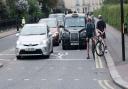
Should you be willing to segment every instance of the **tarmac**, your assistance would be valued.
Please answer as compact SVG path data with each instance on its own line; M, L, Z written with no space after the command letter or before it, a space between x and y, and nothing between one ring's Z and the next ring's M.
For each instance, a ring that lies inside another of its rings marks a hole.
M17 32L15 28L10 28L12 29L9 29L5 31L1 31L0 34L0 39L1 39L10 35L12 35L16 33ZM0 68L4 66L4 65L1 61L0 64Z
M114 82L124 89L128 89L128 36L125 35L125 43L126 61L122 61L122 56L121 45L122 47L121 42L121 35L120 31L119 31L111 26L109 25L107 25L106 31L107 39L107 43L108 51L109 52L105 53L105 57L110 73L111 76ZM0 39L2 38L16 33L16 29L12 28L13 29L3 32L0 33ZM4 64L0 63L0 67L3 67L3 65Z

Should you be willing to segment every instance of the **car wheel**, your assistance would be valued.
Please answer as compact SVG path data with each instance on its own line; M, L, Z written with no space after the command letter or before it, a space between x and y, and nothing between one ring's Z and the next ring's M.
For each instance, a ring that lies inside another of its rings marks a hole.
M17 59L21 59L23 57L19 56L16 56Z
M46 58L49 58L51 56L49 55L45 55Z

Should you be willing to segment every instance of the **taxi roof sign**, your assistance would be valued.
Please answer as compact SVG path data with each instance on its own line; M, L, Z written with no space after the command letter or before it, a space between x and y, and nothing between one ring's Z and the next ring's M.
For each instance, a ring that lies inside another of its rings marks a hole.
M77 17L80 16L76 13L73 13L72 16L73 17Z

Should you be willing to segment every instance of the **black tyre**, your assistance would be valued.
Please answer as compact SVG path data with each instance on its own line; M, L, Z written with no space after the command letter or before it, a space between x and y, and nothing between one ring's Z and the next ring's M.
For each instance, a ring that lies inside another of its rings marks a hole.
M105 51L105 48L103 43L99 41L99 42L96 43L95 48L96 54L99 56L103 56Z
M17 59L21 59L23 57L19 56L16 56Z

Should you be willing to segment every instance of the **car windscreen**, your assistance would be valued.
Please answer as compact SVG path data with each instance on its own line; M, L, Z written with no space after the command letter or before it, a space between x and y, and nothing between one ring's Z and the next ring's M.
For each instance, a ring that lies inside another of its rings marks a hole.
M57 21L56 20L52 20L48 19L50 20L43 20L38 23L43 23L47 24L50 28L56 28L57 26Z
M46 27L36 26L27 26L23 27L23 28L20 33L20 35L43 35L47 33L47 28Z
M72 18L74 17L69 17L65 19L65 27L85 27L85 18L83 17L78 17Z

